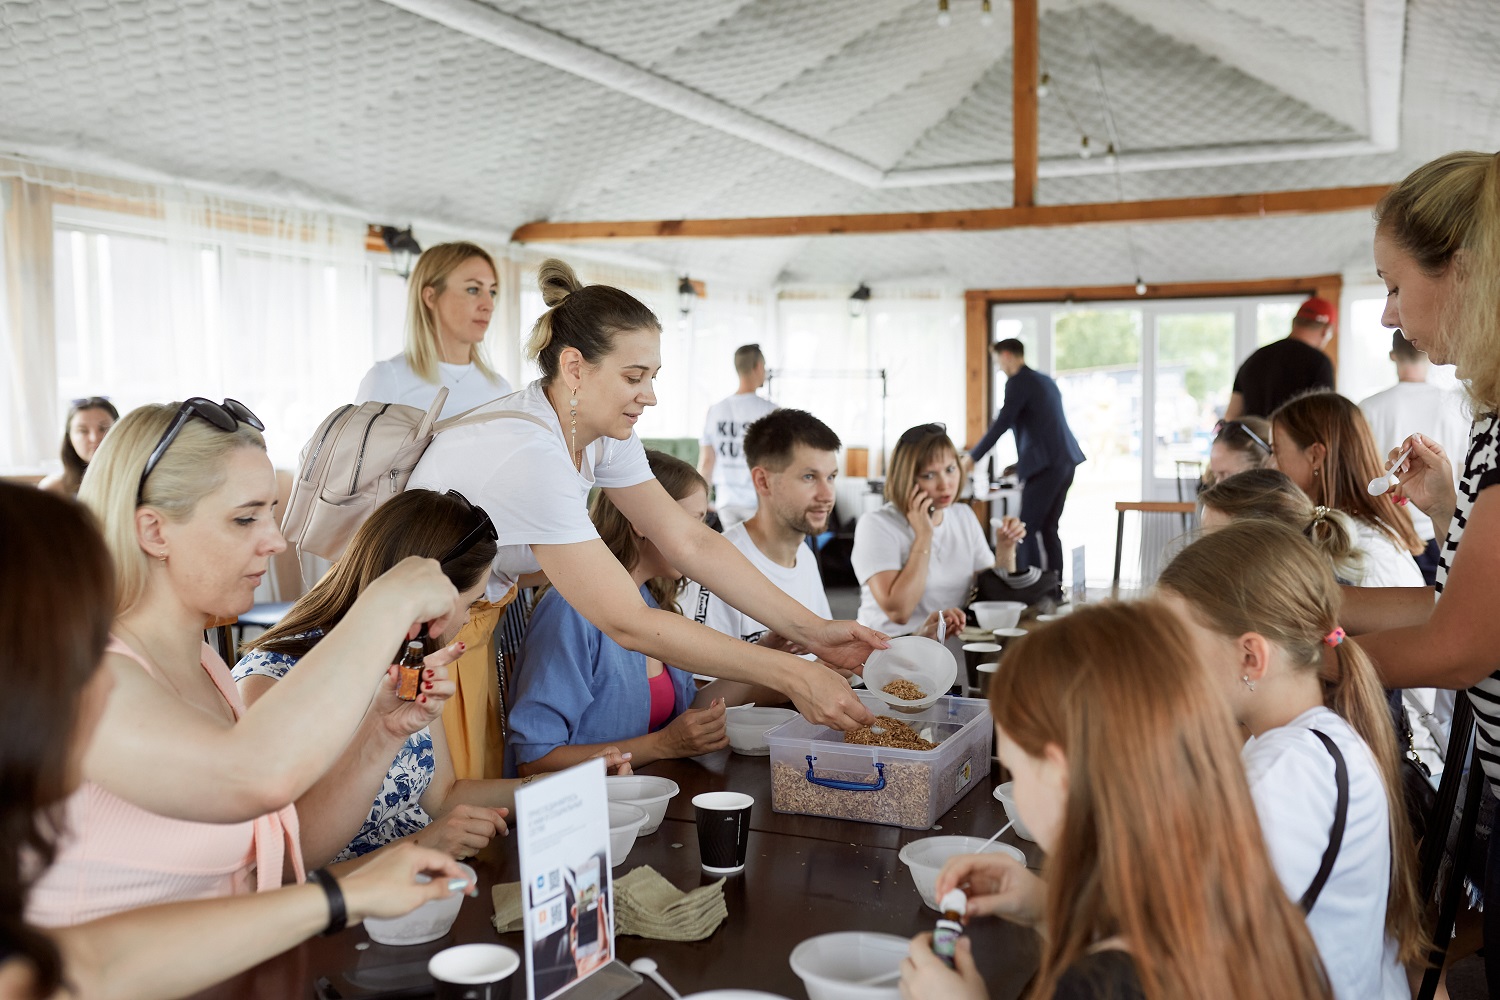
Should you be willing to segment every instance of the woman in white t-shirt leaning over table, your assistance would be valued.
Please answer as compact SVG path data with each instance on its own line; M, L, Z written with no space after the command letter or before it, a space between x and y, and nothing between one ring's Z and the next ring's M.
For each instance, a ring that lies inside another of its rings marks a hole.
M1015 517L1006 517L1001 524L997 548L992 552L976 515L968 505L956 503L962 480L957 449L940 422L911 427L901 435L894 450L885 487L886 505L861 517L856 526L851 561L862 591L858 622L891 635L930 632L939 613L949 612L948 633L955 634L963 627L963 606L974 586L977 574L990 568L1003 573L1014 572L1016 544L1025 536L1025 526Z
M650 310L626 292L605 285L582 285L567 264L551 259L542 264L538 281L549 309L537 322L526 350L543 372L536 383L484 407L497 418L440 432L413 473L410 486L441 490L455 489L488 511L497 529L499 548L490 585L491 594L546 578L569 603L621 646L701 673L764 684L786 693L809 721L842 729L872 723L873 717L837 672L770 649L749 645L645 604L629 575L599 538L585 508L590 487L602 488L627 519L677 567L791 641L839 667L857 669L885 637L855 623L829 621L807 610L756 571L735 546L684 511L654 479L633 425L656 400L652 383L660 368L660 323Z
M448 417L513 392L507 380L491 368L482 346L494 312L498 281L493 259L484 249L468 241L434 245L421 254L410 277L404 353L376 363L362 378L356 394L356 403L375 400L427 408L442 385L450 391L442 412Z

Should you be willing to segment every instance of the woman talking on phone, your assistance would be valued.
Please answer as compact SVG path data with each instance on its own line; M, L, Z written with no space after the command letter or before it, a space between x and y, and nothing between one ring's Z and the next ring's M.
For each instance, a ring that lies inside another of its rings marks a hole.
M959 454L942 423L929 423L910 428L901 435L894 450L885 486L886 505L862 517L857 524L851 560L862 590L858 622L891 635L918 633L935 636L939 614L946 616L949 634L956 634L964 625L962 608L974 586L976 575L989 567L1004 573L1015 571L1017 543L1025 536L1025 526L1013 516L1003 519L996 550L992 553L977 517L968 505L956 503L962 481Z

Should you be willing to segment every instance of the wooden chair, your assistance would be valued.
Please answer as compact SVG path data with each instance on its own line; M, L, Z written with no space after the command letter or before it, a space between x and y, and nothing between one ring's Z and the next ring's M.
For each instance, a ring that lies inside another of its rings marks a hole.
M1133 511L1143 515L1155 513L1165 513L1183 516L1185 526L1196 509L1195 503L1179 501L1143 501L1131 502L1122 501L1114 503L1117 514L1117 529L1111 589L1118 591L1121 574L1122 553L1126 514Z

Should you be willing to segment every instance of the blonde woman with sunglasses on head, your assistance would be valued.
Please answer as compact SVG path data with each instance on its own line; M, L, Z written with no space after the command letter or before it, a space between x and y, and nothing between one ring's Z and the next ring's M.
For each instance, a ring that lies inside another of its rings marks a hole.
M370 586L344 620L307 658L310 663L246 711L226 666L203 640L205 622L247 611L270 558L286 546L272 518L277 486L255 415L235 400L216 403L196 396L183 403L140 407L115 426L89 467L79 497L98 519L115 566L117 609L104 667L114 684L82 767L83 785L67 799L63 813L69 833L59 844L56 861L32 890L27 918L45 926L68 925L145 904L269 889L304 876L294 801L336 762L376 694L393 683L392 652L423 623L441 634L453 613L457 591L433 560L406 559ZM455 652L446 648L427 660L439 679Z

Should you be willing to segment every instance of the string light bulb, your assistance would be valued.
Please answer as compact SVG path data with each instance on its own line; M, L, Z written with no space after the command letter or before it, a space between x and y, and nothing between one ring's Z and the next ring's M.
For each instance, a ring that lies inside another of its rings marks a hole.
M1135 293L1139 296L1143 296L1148 292L1148 287L1142 278L1138 276L1134 287Z
M983 0L980 21L981 25L987 28L991 26L993 22L992 4L991 0Z
M1106 162L1112 167L1116 164L1117 156L1115 145L1111 142L1107 145L1106 156Z
M1050 74L1044 71L1040 76L1036 90L1037 95L1040 99L1047 97L1049 92L1049 86L1051 81Z
M951 16L949 10L949 0L938 0L938 8L937 23L940 28L947 28L951 23Z
M1092 155L1089 139L1087 135L1082 135L1080 143L1079 155L1083 159L1089 159Z

